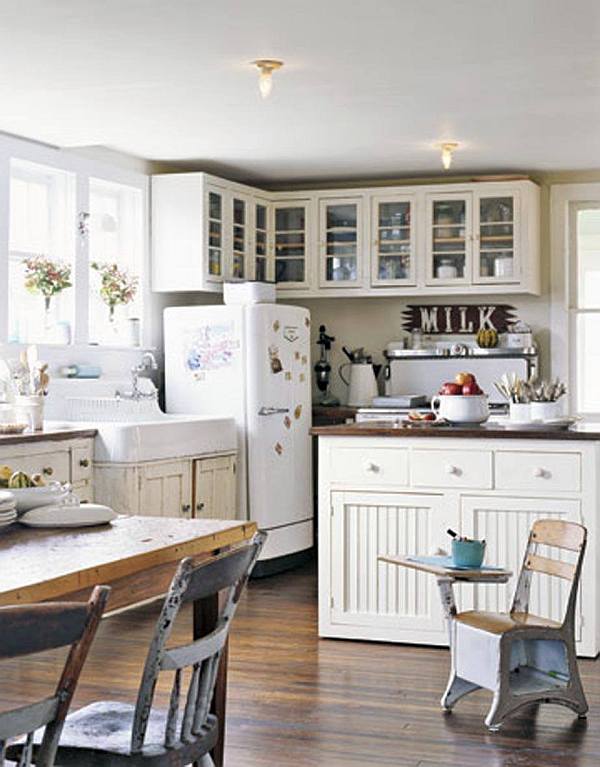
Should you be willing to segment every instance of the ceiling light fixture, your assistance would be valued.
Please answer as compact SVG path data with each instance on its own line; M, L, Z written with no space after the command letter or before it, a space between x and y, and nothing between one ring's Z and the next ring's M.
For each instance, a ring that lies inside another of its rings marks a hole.
M442 163L444 170L449 170L451 166L453 157L453 153L459 146L457 142L445 142L440 145L441 151L441 157Z
M271 59L261 59L250 62L259 69L259 90L262 97L264 99L268 98L272 90L272 73L282 67L284 63L283 61Z

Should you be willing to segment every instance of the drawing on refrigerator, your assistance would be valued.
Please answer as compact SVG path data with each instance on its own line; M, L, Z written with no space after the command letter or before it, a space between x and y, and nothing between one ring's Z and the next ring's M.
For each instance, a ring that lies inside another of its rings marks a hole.
M274 566L280 561L282 566L313 547L313 514L310 428L311 396L309 377L304 374L310 358L310 313L303 308L270 304L175 307L166 309L164 314L166 402L167 412L234 415L238 431L238 489L240 518L251 519L270 534L260 559Z

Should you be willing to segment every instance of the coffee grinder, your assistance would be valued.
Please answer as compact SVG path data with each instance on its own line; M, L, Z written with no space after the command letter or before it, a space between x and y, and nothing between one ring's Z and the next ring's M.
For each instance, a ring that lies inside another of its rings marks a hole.
M330 393L329 389L331 366L328 359L332 344L336 338L327 334L325 325L320 325L319 330L319 337L316 343L320 346L320 357L314 366L314 370L316 375L316 382L320 393L317 400L318 405L332 407L337 406L341 403L337 398Z

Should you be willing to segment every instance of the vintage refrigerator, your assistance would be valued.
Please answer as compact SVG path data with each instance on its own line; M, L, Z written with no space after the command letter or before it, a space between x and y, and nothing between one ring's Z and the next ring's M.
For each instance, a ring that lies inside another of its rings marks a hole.
M259 572L281 569L299 560L313 546L313 516L311 450L309 431L311 420L310 314L306 309L278 304L251 304L168 308L164 312L165 379L167 413L231 414L236 418L238 437L238 505L240 518L253 520L269 534L259 565Z

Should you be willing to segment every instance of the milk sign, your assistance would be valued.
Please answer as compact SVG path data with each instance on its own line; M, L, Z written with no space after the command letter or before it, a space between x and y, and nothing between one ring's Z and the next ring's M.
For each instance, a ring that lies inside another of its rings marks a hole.
M481 304L477 305L408 305L403 314L403 329L409 332L417 329L428 335L436 335L475 334L481 329L495 330L499 333L506 332L507 328L516 321L515 308L509 305Z

